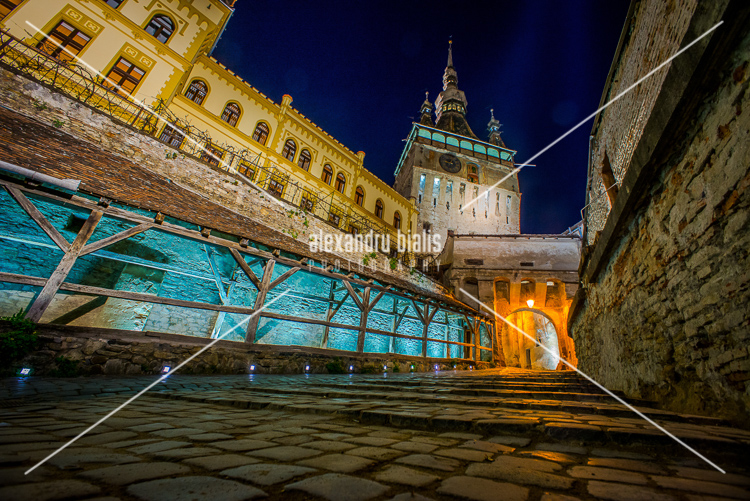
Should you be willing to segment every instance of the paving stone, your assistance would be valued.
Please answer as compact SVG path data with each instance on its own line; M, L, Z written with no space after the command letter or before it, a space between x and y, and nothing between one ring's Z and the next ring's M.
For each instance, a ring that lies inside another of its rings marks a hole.
M219 498L223 501L242 501L266 496L265 492L257 488L245 485L235 481L220 479L204 476L189 476L177 478L156 480L132 485L127 488L128 493L145 501L215 501Z
M616 458L592 458L587 461L587 466L612 468L617 469L634 471L653 474L662 474L666 472L660 465L650 462Z
M427 474L413 469L395 465L392 465L374 475L375 479L384 482L396 483L418 487L424 486L438 480L438 476Z
M312 435L316 437L325 440L339 440L352 437L352 435L344 433L318 433Z
M727 497L743 499L750 499L750 490L745 489L737 486L685 478L670 477L653 475L651 477L660 487L713 495Z
M403 430L399 430L398 432L391 430L378 430L367 434L371 437L391 439L395 441L399 441L409 439L411 435Z
M330 473L306 479L286 486L284 490L300 490L316 496L318 496L330 501L363 501L383 495L390 489L387 486L368 480L335 473Z
M0 470L0 485L5 486L33 482L37 482L46 480L53 474L53 470L44 466L40 466L27 475L25 473L30 467L5 468Z
M157 430L149 433L159 436L165 438L170 438L181 437L190 435L194 435L204 433L204 430L197 428L174 428L170 429Z
M0 466L8 466L12 465L19 464L24 461L24 457L17 454L0 454Z
M298 445L313 441L314 437L307 435L290 435L292 436L281 437L274 439L274 442L285 445Z
M550 493L546 492L541 495L540 501L580 501L580 499L576 497L566 495L557 493Z
M722 474L720 471L680 466L670 466L669 468L675 471L677 475L699 480L712 481L743 486L750 486L750 477L746 476L728 473Z
M462 448L467 448L480 451L492 453L508 453L516 450L512 447L508 447L508 446L492 442L480 440L476 440L472 439L459 446Z
M474 477L460 476L453 476L443 481L441 485L437 490L438 493L478 501L496 501L500 499L507 501L523 501L527 499L529 490L525 488L512 484L495 482L488 480Z
M591 450L591 455L595 456L611 458L618 458L640 460L645 460L649 461L654 459L653 457L648 455L634 452L630 451L622 451L614 449L595 448Z
M537 469L527 468L515 461L496 461L492 463L475 463L468 466L466 470L466 475L473 476L477 476L499 480L503 480L526 485L534 485L546 488L550 488L563 490L572 488L574 480L564 476L551 474L547 471L541 471ZM520 458L518 458L506 458L512 460Z
M432 453L435 455L453 458L466 461L491 461L495 453L490 453L481 451L458 448L452 448L448 449L440 449Z
M536 450L542 450L546 451L559 452L571 454L577 454L581 455L586 454L586 450L584 447L566 444L550 443L541 443L536 445Z
M258 440L272 440L276 438L288 436L289 434L278 431L264 431L266 432L255 433L246 435L241 438L244 438Z
M462 432L445 432L447 433L442 433L437 436L444 438L452 438L460 440L478 440L482 438L482 435Z
M280 461L291 461L298 460L321 454L322 451L294 446L281 446L277 447L265 448L263 449L250 451L248 454L272 459Z
M216 441L226 439L231 439L234 437L223 433L213 432L209 433L204 433L195 435L191 435L187 436L188 441L189 440L203 442Z
M250 464L258 463L260 460L245 455L233 454L218 454L208 456L194 457L183 460L182 462L193 466L197 466L212 471L225 469Z
M420 443L445 447L449 447L454 445L458 443L458 440L446 438L425 436L417 436L410 439L410 441Z
M241 439L237 440L231 440L212 442L207 445L233 451L247 451L277 446L277 444L268 441L249 439Z
M413 452L426 454L430 453L439 447L436 445L432 445L424 443L413 442L409 441L401 442L392 445L391 448L401 450L407 452Z
M546 460L561 463L575 463L579 461L579 458L565 453L546 451L522 451L517 454L523 457L528 457Z
M351 473L372 465L376 462L362 457L339 454L329 454L322 456L297 462L300 465L324 469L340 473Z
M129 429L138 432L147 432L160 430L174 428L172 425L165 423L158 422L156 423L143 424L134 426L130 426Z
M161 441L156 443L130 448L128 450L134 453L139 454L150 454L161 451L172 449L189 445L193 445L191 442L177 441Z
M380 461L390 460L405 455L405 452L389 448L379 447L359 447L357 448L346 451L345 454L358 456Z
M649 488L641 486L607 482L595 481L589 481L587 485L588 493L598 499L602 499L614 501L630 501L634 500L645 501L663 501L674 500L674 497L665 493L661 493Z
M28 442L42 442L54 440L57 438L55 435L47 434L17 434L13 434L4 436L0 436L0 445L11 444L23 443Z
M390 501L435 501L432 499L418 494L407 492L399 494L389 500Z
M156 442L160 439L137 439L135 440L129 440L114 442L103 444L100 445L109 449L128 448L137 445Z
M305 443L304 446L308 448L318 449L318 450L330 452L335 452L352 449L356 447L356 445L348 443L328 440L321 440Z
M620 470L587 466L573 466L568 470L568 474L573 477L591 480L598 480L616 482L620 482L645 485L648 482L646 477L642 474L624 470Z
M116 453L106 449L98 448L75 448L71 447L65 449L48 460L49 464L54 465L60 468L67 468L87 464L96 464L103 463L111 465L123 464L137 462L141 461L141 458L133 455Z
M527 446L531 441L529 438L523 437L513 436L497 435L488 439L486 441L500 444L512 446L523 447Z
M180 448L157 452L153 454L158 457L170 459L180 459L203 456L211 454L219 454L224 452L218 449L206 447L197 447L193 446L193 447Z
M222 475L249 481L253 483L266 486L276 484L282 482L317 471L316 469L307 467L275 464L265 464L261 463L248 465L227 469L221 472Z
M97 494L102 491L99 487L79 480L59 480L50 482L40 482L16 485L14 486L0 487L0 499L7 501L26 501L30 500L39 501L49 501L76 498Z
M75 442L79 445L98 445L130 439L137 436L137 433L129 431L114 431L113 432L101 433L96 435L84 436Z
M361 436L345 439L343 441L356 444L368 445L373 446L387 446L398 442L398 440L390 439L368 436Z
M423 454L416 454L400 458L395 461L398 463L427 468L450 472L454 471L460 464L458 461L448 458L436 458L435 456Z
M64 445L67 442L59 441L49 441L47 442L35 442L11 444L6 444L2 445L2 449L3 453L11 453L44 450L55 450Z
M146 463L141 463L120 465L86 471L79 474L82 476L114 485L125 485L140 481L186 473L191 471L188 466L173 463L159 462L150 462Z

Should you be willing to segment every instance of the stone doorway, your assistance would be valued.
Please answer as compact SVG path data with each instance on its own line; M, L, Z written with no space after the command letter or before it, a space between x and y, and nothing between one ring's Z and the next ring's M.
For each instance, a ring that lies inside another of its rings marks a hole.
M516 351L516 357L512 357L512 353L506 355L506 359L516 359L522 368L541 370L556 370L560 361L560 354L557 330L552 320L546 314L541 311L529 308L524 308L515 311L506 317L508 321L516 326L537 342L533 341L507 325L504 326L510 341L511 351Z

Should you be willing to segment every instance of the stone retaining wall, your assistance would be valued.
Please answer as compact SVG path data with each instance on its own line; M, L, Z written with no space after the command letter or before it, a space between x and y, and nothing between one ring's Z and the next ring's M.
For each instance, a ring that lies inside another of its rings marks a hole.
M102 329L40 324L38 328L39 348L18 363L12 368L31 367L36 375L51 375L60 366L56 360L61 357L78 362L76 375L120 375L159 374L165 365L174 367L210 343L211 339L190 337L172 334L149 332L144 333L114 329ZM387 366L387 372L424 372L434 370L436 365L441 370L450 369L488 368L490 364L483 362L473 362L447 359L424 359L420 357L380 354L359 354L342 351L290 346L250 345L240 342L221 340L180 369L181 374L242 374L251 372L272 374L311 373L328 373L327 364L339 358L347 372L352 365L352 372L385 372L382 367ZM0 322L0 333L7 330L8 322Z

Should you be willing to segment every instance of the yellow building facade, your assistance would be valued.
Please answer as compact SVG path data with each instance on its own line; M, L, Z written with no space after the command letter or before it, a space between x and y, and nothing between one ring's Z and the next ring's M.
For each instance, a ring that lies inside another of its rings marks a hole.
M234 0L0 0L0 25L7 34L60 60L83 67L102 85L135 102L151 108L161 117L150 132L178 152L199 158L214 167L240 173L272 194L287 201L345 231L355 233L388 233L396 243L398 233L411 233L416 226L417 212L416 206L364 167L365 152L352 152L291 106L293 97L285 95L278 104L209 56L233 12Z

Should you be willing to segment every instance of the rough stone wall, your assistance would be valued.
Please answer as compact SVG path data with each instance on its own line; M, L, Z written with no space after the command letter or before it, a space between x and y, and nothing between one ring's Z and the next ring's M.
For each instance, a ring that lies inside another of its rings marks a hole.
M667 65L609 106L599 117L600 125L592 146L592 170L588 190L585 239L587 244L593 243L596 233L603 229L611 207L605 190L611 186L606 186L601 176L606 154L615 179L620 185L626 171L663 83L669 67ZM679 50L680 45L697 4L695 0L669 1L641 1L635 7L633 24L627 28L619 58L619 64L614 70L605 100L609 101L627 89Z
M581 369L611 389L623 390L628 396L659 400L674 411L712 414L750 427L750 359L747 346L750 336L750 190L750 137L750 66L750 37L745 30L743 39L715 64L718 71L714 87L707 89L686 120L686 134L669 148L669 156L638 201L625 229L618 236L597 280L587 285L586 301L571 325Z
M39 325L39 348L11 367L0 368L0 372L26 367L34 367L34 375L48 375L59 367L58 357L78 362L76 370L78 375L120 375L159 374L165 365L173 367L197 352L212 340L159 333L142 334L124 330L70 328L61 326ZM179 372L198 374L242 374L251 372L275 374L302 373L309 364L309 373L328 373L326 365L338 357L346 369L353 365L352 373L369 371L384 372L383 367L389 372L424 372L434 370L436 364L440 370L456 368L462 370L471 367L486 368L490 365L481 361L477 363L455 360L425 360L417 357L399 356L360 355L344 352L305 349L294 347L257 346L249 347L244 343L221 340L184 366ZM6 331L7 323L0 321L0 332Z

